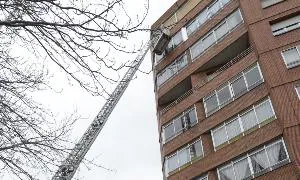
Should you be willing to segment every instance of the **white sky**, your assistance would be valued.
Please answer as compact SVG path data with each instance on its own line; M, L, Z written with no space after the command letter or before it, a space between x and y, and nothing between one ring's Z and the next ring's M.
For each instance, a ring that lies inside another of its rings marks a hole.
M155 100L153 88L153 74L147 74L137 73L137 78L132 81L113 112L101 133L86 156L87 159L95 159L94 162L112 170L113 172L97 167L89 165L90 170L83 165L81 165L75 177L84 180L91 180L95 179L108 180L160 180L162 177L159 142L155 106ZM77 109L78 114L82 115L85 119L80 120L74 130L74 140L78 140L90 123L94 118L104 103L103 98L91 96L82 89L66 84L66 80L60 79L59 74L50 81L54 82L56 87L63 87L62 93L50 93L44 103L51 110L62 116L71 112L75 109ZM144 24L149 26L164 13L176 0L150 0L150 5L149 14ZM131 43L135 43L140 44L142 40L147 41L150 34L145 32L130 39ZM151 61L149 52L142 65L141 70L147 71L151 71ZM131 11L134 13L138 11L142 11L137 4L142 0L128 0L130 3ZM135 56L128 60L133 60Z

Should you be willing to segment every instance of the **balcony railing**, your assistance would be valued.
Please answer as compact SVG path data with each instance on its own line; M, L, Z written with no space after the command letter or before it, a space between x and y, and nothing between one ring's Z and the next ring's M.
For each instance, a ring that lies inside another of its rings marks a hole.
M212 78L208 80L203 80L198 83L197 84L195 87L189 90L182 95L174 101L169 104L161 110L159 112L159 116L161 116L171 109L173 107L178 104L185 99L194 93L194 91L196 91L198 90L210 81L219 75L224 71L232 66L236 63L238 62L253 51L253 47L251 46L245 50L234 58L228 62L220 68L215 72L212 74L217 74L215 75L216 76L212 75Z

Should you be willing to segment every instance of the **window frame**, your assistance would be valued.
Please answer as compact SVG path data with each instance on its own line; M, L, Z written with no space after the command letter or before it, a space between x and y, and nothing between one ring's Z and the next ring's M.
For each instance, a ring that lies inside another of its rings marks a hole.
M172 172L179 171L188 164L190 163L190 164L194 161L196 161L203 158L205 155L204 148L203 150L203 145L201 137L198 138L190 143L189 143L178 149L173 153L168 156L167 155L164 159L165 167L164 172L167 177L171 175L169 174ZM195 159L192 160L192 158L190 150L191 146L192 146L198 142L200 142L202 155L200 155ZM179 167L180 163L179 157L178 155L180 151L185 150L183 149L188 149L188 153L189 161L184 164L183 164L180 166ZM168 163L168 159L171 159L169 158L174 156L177 156L177 165L178 167L171 171L166 171L169 170ZM167 166L167 170L166 168Z
M210 130L213 144L214 150L215 151L219 150L220 149L226 144L231 144L233 139L234 139L239 136L242 137L246 136L251 129L257 126L258 130L259 129L264 126L264 122L265 122L269 119L264 119L261 123L259 120L256 111L257 107L259 107L263 105L265 103L269 103L270 106L273 114L273 119L272 121L277 119L276 113L275 113L274 109L273 104L270 97L267 97L252 105L247 108L247 109L240 112L233 116L227 120L226 120L212 129ZM247 113L251 112L252 111L253 111L255 118L256 124L252 127L249 129L245 130L245 129L241 120L241 116L242 116ZM229 139L228 131L227 128L228 124L232 123L234 121L238 121L239 127L240 129L240 133L235 136L234 137ZM226 136L226 141L223 142L217 146L216 147L215 140L215 132L224 127L226 135L225 133L223 136Z
M286 160L288 163L292 161L291 160L288 152L286 146L284 139L282 137L270 143L266 144L263 145L257 148L256 150L248 152L241 156L237 158L234 158L228 162L223 165L222 165L219 167L217 167L217 171L218 179L221 179L220 172L221 171L226 168L230 167L234 173L234 177L236 180L236 174L234 166L234 164L238 162L247 158L247 162L250 169L250 176L247 176L253 178L254 178L260 175L276 169L284 165ZM279 143L282 143L286 156L286 159L283 160L273 165L271 165L268 152L267 151L268 148ZM251 156L261 151L264 151L266 155L268 162L268 167L259 172L257 172L255 173L253 169L253 165L251 161Z
M273 36L276 36L274 37L285 34L289 32L300 28L300 14L299 14L297 15L296 15L292 17L290 17L280 21L273 24L271 24L271 29ZM297 17L299 18L299 22L296 22L292 24L290 24L286 26L279 28L275 30L273 30L272 26L283 22L289 20L293 18L294 18ZM294 25L295 27L290 29L290 27L293 27Z
M272 4L266 5L264 7L263 2L263 1L267 1L265 0L261 0L261 3L262 9L265 9L269 7L273 6L282 2L286 0L275 0L275 2L270 3ZM266 0L268 1L270 0Z
M172 120L161 127L161 130L162 144L166 144L174 139L174 138L195 126L199 123L199 119L198 118L196 105L194 103L194 105L188 108L181 113L174 117ZM187 127L186 122L184 122L181 120L182 123L184 123L184 125L182 129L180 131L176 132L175 126L174 124L175 120L183 118L183 117L191 111L194 111L196 119L195 123L188 126ZM164 131L164 129L170 125L171 124L173 124L173 135L166 139Z
M300 66L300 63L295 65L289 66L288 65L286 60L286 56L285 58L284 54L287 50L288 51L293 50L291 49L296 49L296 50L298 54L299 60L300 62L300 45L298 46L291 47L287 49L281 51L281 55L285 64L288 70L289 69L293 68L299 66Z
M243 95L250 91L264 82L264 78L262 74L260 66L258 62L256 62L241 72L218 87L214 90L209 93L208 94L208 95L203 97L202 99L204 106L206 118L210 116L227 105L234 101ZM235 81L241 75L241 73L244 78L244 79L247 89L248 90L240 94L236 97L232 87L232 82L236 82ZM220 104L217 91L221 88L228 83L229 87L229 92L230 90L231 97L227 102L222 105ZM246 72L249 72L253 70L254 68L258 68L258 72L261 79L257 81L250 87L249 86L246 77ZM215 95L216 95L217 99L217 103L218 103L216 108L208 112L207 109L206 100Z
M238 8L233 11L233 12L223 19L215 26L210 30L203 36L198 39L194 44L189 47L189 49L191 57L192 62L194 61L200 56L208 50L214 45L217 44L229 34L233 31L240 25L244 23L244 17L242 16L240 8ZM203 40L210 36L210 34L212 34L215 41L209 46L205 49L203 47L203 51L194 57L193 49L195 50L195 48L193 48L199 44L199 43L202 44ZM215 32L218 27L224 23L224 21L227 25L227 31L223 37L218 40ZM231 28L228 23L228 21L231 17L235 15L236 13L240 16L239 17L242 21L238 23L235 27Z

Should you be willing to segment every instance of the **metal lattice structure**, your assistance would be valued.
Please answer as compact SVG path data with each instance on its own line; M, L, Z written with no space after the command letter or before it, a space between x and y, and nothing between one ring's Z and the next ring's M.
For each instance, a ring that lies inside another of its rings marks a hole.
M152 36L152 39L145 44L134 61L132 62L130 67L124 76L106 102L96 117L75 146L59 168L51 180L71 180L79 166L84 157L89 150L92 145L103 128L108 119L109 115L110 115L128 86L134 75L137 71L142 62L151 46L151 45L156 44L161 38L164 33L159 33Z

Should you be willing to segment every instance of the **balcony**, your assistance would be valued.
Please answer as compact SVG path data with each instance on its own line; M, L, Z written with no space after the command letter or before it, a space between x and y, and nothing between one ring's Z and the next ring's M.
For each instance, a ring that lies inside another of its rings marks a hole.
M197 91L203 86L212 80L224 71L243 59L246 56L253 51L253 47L249 43L248 35L246 34L240 38L221 52L216 56L198 69L196 73L202 72L206 73L207 77L198 82L194 85L191 84L191 79L187 78L159 99L159 105L161 108L159 112L160 116L164 114L176 105L194 93L194 91ZM176 89L176 96L171 96L175 94ZM181 88L181 91L177 90Z

